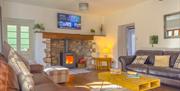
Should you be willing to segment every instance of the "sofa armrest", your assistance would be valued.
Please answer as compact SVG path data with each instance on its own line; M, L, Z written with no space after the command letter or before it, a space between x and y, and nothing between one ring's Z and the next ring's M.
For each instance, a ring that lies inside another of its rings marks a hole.
M120 56L119 59L119 61L121 64L122 71L126 71L126 66L132 63L135 57L136 56Z
M44 68L43 65L37 64L31 64L30 67L30 72L33 73L42 73Z

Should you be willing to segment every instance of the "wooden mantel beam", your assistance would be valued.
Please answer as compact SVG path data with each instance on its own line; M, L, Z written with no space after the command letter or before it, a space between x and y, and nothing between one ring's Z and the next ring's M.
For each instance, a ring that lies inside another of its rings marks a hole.
M43 38L54 39L71 39L84 40L94 40L94 36L92 35L88 35L74 34L60 33L44 32L43 33Z

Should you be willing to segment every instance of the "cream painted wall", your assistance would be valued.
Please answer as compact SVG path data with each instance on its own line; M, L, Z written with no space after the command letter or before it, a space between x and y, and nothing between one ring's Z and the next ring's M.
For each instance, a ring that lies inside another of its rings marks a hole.
M97 38L96 41L103 41L103 42L98 44L99 48L101 46L110 46L112 49L112 55L111 55L117 62L118 56L118 26L126 24L135 23L136 31L136 45L137 49L150 49L151 47L151 45L149 43L149 36L155 34L159 35L159 44L154 46L156 47L154 48L180 48L180 39L164 39L163 26L164 25L163 21L163 17L166 13L167 14L180 11L180 0L163 0L163 2L159 2L158 0L146 0L146 1L131 7L122 11L117 12L107 16L105 16L104 21L105 24L104 24L107 36L104 38Z
M102 23L102 17L100 16L91 15L76 13L70 11L66 11L55 9L48 8L36 6L23 4L19 3L9 2L5 2L4 7L5 10L4 14L5 18L10 18L27 19L33 20L37 23L41 23L45 24L46 30L46 31L51 32L69 33L78 34L87 34L91 33L89 32L91 28L96 29L94 30L99 30L100 26ZM76 30L70 30L58 29L57 26L57 13L64 13L80 15L82 18L81 20L82 28L81 30L74 31ZM34 58L37 62L38 63L43 64L43 61L44 53L42 53L43 52L45 47L44 46L42 43L42 41L39 34L35 34L34 41L34 57L36 58ZM40 54L39 51L41 51L41 52Z
M91 28L98 30L102 21L101 16L89 15L84 14L76 13L70 11L66 11L55 9L48 8L36 6L23 4L19 3L11 2L5 2L5 16L8 17L13 18L28 19L35 20L36 23L41 23L45 24L46 30L46 31L53 32L69 33L84 34L88 34ZM78 31L76 31L60 29L57 28L57 13L64 13L80 15L82 18L82 29Z

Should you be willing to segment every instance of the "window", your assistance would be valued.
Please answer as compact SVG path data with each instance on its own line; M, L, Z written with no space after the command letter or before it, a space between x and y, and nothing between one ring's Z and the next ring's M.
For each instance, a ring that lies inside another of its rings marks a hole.
M30 43L29 38L30 40L29 33L29 27L27 26L21 26L20 29L20 34L21 32L20 37L21 41L20 44L21 42L20 46L21 48L20 47L21 51L28 51Z
M17 48L17 26L15 25L7 25L7 40L10 45L16 50Z
M3 35L4 38L11 46L12 47L19 53L26 58L32 60L34 58L33 49L34 49L33 46L33 37L32 28L34 24L34 21L33 20L19 19L9 18L5 18L5 23L4 21L5 27L5 31Z
M10 45L16 50L23 51L28 51L30 47L30 35L29 26L19 26L21 28L18 28L19 27L16 25L7 25L7 40ZM17 29L21 29L19 30Z
M180 12L175 12L177 13L168 14L164 16L164 30L165 38L180 38Z

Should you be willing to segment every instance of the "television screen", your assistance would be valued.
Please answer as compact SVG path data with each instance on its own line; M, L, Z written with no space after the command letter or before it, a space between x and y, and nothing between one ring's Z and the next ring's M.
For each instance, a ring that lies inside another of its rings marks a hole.
M81 16L74 15L68 14L58 13L57 17L58 15L58 28L65 29L69 29L80 30L81 28Z

